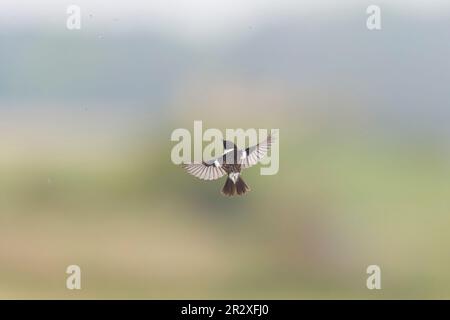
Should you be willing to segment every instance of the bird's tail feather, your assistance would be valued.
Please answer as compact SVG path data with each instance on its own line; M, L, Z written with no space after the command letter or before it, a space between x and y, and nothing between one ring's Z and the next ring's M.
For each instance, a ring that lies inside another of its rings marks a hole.
M250 189L243 179L239 176L235 184L230 178L227 178L227 179L224 186L222 190L222 193L227 196L232 196L238 194L238 195L242 195L249 191L250 191Z

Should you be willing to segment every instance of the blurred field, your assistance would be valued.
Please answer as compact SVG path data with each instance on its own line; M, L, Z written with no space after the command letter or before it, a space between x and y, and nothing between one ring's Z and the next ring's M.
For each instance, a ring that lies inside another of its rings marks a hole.
M281 170L277 176L259 176L257 168L249 170L244 176L254 190L244 198L225 199L219 192L223 181L205 183L192 178L169 162L170 144L150 144L133 152L110 154L105 159L99 155L86 166L82 154L76 159L63 157L25 164L20 161L1 166L2 222L0 227L1 249L1 297L6 298L334 298L419 298L447 298L450 281L446 271L450 263L450 256L445 245L449 240L447 229L450 224L448 197L450 186L448 158L428 146L382 145L352 137L337 137L334 133L286 135L292 127L285 126L281 147ZM383 290L378 294L365 289L365 268L370 264L379 264L383 271ZM82 291L73 293L65 289L65 268L71 263L82 267Z

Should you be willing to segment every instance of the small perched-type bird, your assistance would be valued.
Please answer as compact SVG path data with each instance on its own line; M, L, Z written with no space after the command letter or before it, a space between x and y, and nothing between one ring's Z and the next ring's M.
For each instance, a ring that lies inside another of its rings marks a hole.
M182 167L186 169L188 173L202 180L215 180L227 174L228 176L222 191L223 195L232 196L236 194L242 195L251 190L241 177L241 170L248 168L258 163L267 153L270 148L273 141L270 134L265 141L254 146L242 150L238 149L236 145L229 141L223 140L224 152L221 157L200 163L182 164Z

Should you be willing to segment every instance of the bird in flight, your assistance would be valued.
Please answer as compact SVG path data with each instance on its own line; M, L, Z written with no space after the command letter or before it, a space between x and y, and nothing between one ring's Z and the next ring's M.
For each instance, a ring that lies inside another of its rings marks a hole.
M215 180L220 178L226 174L227 178L221 193L227 196L242 195L251 190L241 177L241 171L257 164L260 160L266 156L273 142L273 138L270 134L266 140L254 146L246 148L245 150L238 149L231 141L223 140L224 154L218 158L207 161L202 161L202 163L196 163L182 164L182 167L190 174L202 180Z

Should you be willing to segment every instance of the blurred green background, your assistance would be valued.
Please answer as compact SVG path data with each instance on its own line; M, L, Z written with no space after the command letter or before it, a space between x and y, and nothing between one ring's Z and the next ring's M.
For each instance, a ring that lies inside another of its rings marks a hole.
M41 5L7 0L2 6L0 24L0 298L40 298L261 299L450 298L450 175L449 122L450 44L448 40L450 10L445 2L398 1L396 6L382 0L382 31L367 31L365 11L370 2L345 0L340 7L329 1L251 1L244 3L191 1L179 6L176 1L145 4L135 1L106 5L100 1L78 1L82 11L82 30L68 31L65 26L67 2L45 0ZM178 127L193 130L193 120L203 120L204 128L280 128L280 172L273 176L261 176L256 166L243 173L252 191L243 197L225 198L220 193L224 180L203 183L170 162L171 132ZM366 267L373 264L382 267L382 290L366 289ZM82 269L81 290L66 290L66 268L73 263Z

